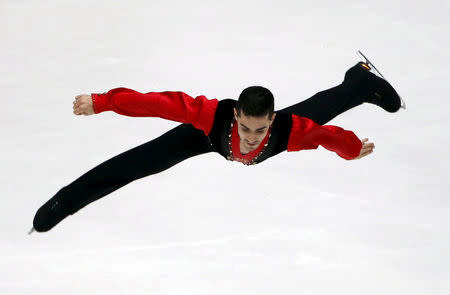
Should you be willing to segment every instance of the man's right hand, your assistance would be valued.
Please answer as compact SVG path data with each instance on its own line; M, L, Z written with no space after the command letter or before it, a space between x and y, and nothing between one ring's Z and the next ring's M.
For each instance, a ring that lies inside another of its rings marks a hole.
M73 103L73 113L76 115L90 115L94 114L93 103L91 95L83 94L79 95L77 95L74 102Z

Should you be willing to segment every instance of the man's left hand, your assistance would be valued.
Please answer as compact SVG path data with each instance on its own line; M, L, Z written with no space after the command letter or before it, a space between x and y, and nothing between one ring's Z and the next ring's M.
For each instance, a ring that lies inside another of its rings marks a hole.
M363 138L365 139L361 140L362 146L360 153L360 155L353 160L364 158L362 157L364 157L368 155L373 152L373 151L375 147L374 143L368 142L368 138Z

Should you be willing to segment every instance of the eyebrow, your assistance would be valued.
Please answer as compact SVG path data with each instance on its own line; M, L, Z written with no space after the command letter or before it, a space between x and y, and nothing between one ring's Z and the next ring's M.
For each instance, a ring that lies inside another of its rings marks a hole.
M268 127L266 126L256 129L257 131L262 130ZM251 129L249 128L243 124L241 122L240 124L241 126L247 129Z

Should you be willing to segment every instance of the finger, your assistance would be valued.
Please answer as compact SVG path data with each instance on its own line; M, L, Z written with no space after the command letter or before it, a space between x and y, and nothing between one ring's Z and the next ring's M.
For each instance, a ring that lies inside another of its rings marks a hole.
M366 145L361 148L361 153L374 149L373 148L372 146L368 146Z
M372 151L371 149L366 149L363 151L363 155L364 154L368 153Z
M374 150L371 148L367 148L366 150L365 148L363 152L370 152Z
M373 143L364 143L363 146L363 148L374 148L375 147Z
M365 138L360 141L363 143L363 144L368 141L368 138Z
M362 157L364 157L372 153L374 151L368 151L364 153L363 152Z
M79 115L83 113L83 109L82 109L78 107L79 108L74 108L74 113L77 115Z

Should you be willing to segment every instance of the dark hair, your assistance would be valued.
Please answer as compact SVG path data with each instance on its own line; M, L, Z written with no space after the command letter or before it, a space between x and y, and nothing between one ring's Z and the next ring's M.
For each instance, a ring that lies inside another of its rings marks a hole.
M241 115L241 111L247 116L252 116L259 117L269 115L269 119L271 118L274 112L274 98L272 93L268 89L261 86L250 86L243 90L240 95L236 105L236 109L239 116Z

